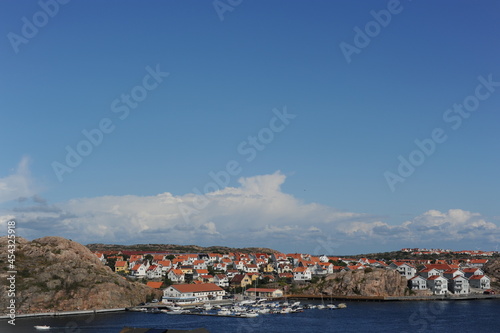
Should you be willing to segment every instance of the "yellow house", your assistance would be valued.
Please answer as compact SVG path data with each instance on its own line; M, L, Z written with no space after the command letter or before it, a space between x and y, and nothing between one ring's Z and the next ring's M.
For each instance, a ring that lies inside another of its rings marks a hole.
M130 272L129 271L128 269L128 265L127 261L116 261L115 266L115 272L119 272L122 271L126 273Z
M270 273L274 272L274 268L272 264L268 264L263 267L263 271L266 273Z
M249 275L245 274L237 274L231 279L231 283L230 281L232 287L245 287L252 284L252 279Z
M180 270L181 269L183 273L184 274L193 274L193 266L188 265L186 266L181 266Z

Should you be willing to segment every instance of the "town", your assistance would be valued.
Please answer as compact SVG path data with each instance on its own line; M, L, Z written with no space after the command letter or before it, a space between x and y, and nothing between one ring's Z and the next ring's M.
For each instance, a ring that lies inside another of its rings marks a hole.
M290 253L242 253L238 252L220 253L162 253L147 251L97 251L93 252L103 263L125 278L142 282L153 288L163 290L163 303L181 305L219 301L226 299L228 294L242 294L246 296L273 298L281 298L298 286L316 282L321 278L335 272L362 270L369 271L376 269L395 270L407 279L410 295L425 295L460 296L474 294L492 294L496 292L491 289L491 279L485 274L483 267L488 261L488 257L498 257L498 251L456 251L437 249L400 249L398 258L370 259L366 257L347 257ZM452 258L440 259L447 256Z

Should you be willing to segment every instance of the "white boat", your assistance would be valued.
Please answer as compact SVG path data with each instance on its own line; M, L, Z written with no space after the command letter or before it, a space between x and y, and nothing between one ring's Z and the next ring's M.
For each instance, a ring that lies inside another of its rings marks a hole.
M280 310L281 315L282 314L285 314L293 312L292 311L292 309L287 307L286 307Z
M337 306L333 304L327 304L327 307L330 309L337 309Z
M50 330L50 326L44 325L37 325L39 326L35 326L33 327L37 330Z
M325 309L325 305L319 304L318 306L317 304L317 309L321 310L324 309Z
M167 313L167 314L172 315L184 314L185 313L189 311L186 310L172 310L168 312Z
M300 301L296 301L298 302L294 302L291 306L293 306L291 307L298 306L300 305Z
M341 309L346 308L347 308L347 305L345 303L342 303L338 304L337 308Z
M232 312L231 311L226 309L223 309L217 312L219 313L216 313L220 316L227 316L232 315Z

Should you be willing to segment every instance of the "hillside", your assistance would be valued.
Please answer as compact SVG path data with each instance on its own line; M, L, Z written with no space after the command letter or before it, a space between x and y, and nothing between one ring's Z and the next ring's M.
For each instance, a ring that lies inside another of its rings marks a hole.
M161 292L150 288L142 284L130 282L111 271L110 267L104 266L89 249L78 243L59 237L44 237L30 241L17 237L16 264L17 273L16 280L16 303L18 313L62 311L127 307L161 296ZM0 266L7 267L7 237L0 237ZM5 313L8 302L7 293L1 293L0 299L1 313ZM6 285L7 274L4 268L0 273L2 287Z
M143 244L127 245L105 244L88 244L87 247L92 251L145 251L158 252L181 253L227 253L231 252L250 253L275 253L280 252L275 250L267 248L252 247L246 248L234 248L222 246L215 246L205 247L194 245L185 245L163 244Z
M302 294L315 295L352 296L404 296L407 292L407 279L395 270L375 269L368 270L344 271L331 274L315 283L311 284L302 290Z
M491 278L491 286L496 289L500 291L500 259L490 259L486 265L483 268L486 275Z

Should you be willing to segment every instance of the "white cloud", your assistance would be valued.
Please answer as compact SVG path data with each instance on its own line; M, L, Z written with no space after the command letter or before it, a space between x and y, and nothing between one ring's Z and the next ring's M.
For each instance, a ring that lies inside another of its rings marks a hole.
M35 195L36 193L33 182L30 175L29 166L30 161L29 157L25 156L21 160L16 169L12 174L0 179L0 203L1 203L28 197Z
M192 193L176 197L167 192L152 196L109 196L75 199L49 206L41 197L33 198L35 205L5 213L16 217L20 230L28 239L47 235L58 235L85 243L96 242L119 243L172 243L209 245L218 244L232 246L262 246L301 251L312 250L322 253L331 253L332 249L350 245L365 247L375 244L390 244L390 249L423 242L447 240L459 242L465 240L483 240L493 243L500 239L499 226L485 220L480 214L453 208L447 212L431 210L395 226L365 214L341 211L328 206L312 203L306 203L282 191L281 186L287 178L281 172L272 174L239 179L240 187L229 187L204 195Z

